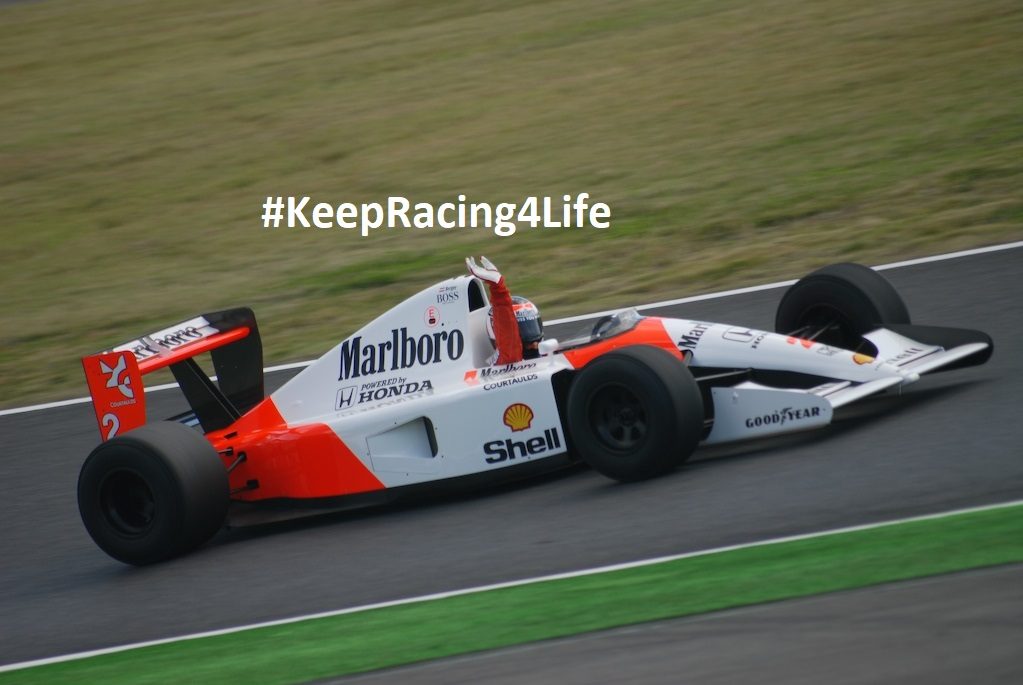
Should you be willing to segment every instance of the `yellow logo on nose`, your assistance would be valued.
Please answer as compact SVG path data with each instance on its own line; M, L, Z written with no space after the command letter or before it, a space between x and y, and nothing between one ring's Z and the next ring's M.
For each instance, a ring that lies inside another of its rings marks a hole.
M530 407L521 403L517 403L509 406L505 411L503 417L503 423L514 432L525 430L529 428L533 419L534 414Z

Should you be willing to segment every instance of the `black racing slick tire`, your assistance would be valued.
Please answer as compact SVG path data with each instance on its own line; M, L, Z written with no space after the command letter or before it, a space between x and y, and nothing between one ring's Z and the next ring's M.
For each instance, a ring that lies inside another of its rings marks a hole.
M809 274L790 287L783 296L776 312L775 332L814 340L821 343L854 350L859 346L865 333L888 324L909 324L910 318L906 305L896 290L881 274L863 265L852 263L840 263L826 266Z
M128 564L143 565L159 562L188 552L209 540L225 522L229 498L228 474L215 449L199 432L177 422L155 422L113 438L95 448L83 464L78 481L78 504L83 523L96 544L112 557Z
M599 473L622 482L638 481L667 473L683 463L697 447L703 430L704 409L700 390L690 371L676 358L666 351L650 346L631 346L610 352L595 359L578 372L570 387L567 402L567 425L574 447L582 459Z

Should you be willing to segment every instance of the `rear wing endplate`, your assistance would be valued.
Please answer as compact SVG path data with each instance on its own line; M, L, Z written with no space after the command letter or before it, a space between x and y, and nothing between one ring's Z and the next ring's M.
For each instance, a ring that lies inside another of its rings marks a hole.
M264 398L261 343L253 312L248 308L235 308L201 315L98 353L84 357L82 361L102 439L106 440L144 424L146 416L142 376L166 367L170 368L204 431L216 430L231 424L243 413ZM217 378L216 385L196 362L194 356L210 352Z

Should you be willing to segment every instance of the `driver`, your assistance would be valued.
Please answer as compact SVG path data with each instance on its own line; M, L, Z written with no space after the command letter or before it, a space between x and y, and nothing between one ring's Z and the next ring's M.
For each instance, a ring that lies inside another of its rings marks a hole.
M488 283L491 303L487 329L496 351L489 361L490 364L504 365L539 356L539 344L543 338L543 327L542 318L538 309L533 303L524 297L512 296L506 286L503 277L494 265L485 257L481 256L479 266L471 256L465 259L470 274Z

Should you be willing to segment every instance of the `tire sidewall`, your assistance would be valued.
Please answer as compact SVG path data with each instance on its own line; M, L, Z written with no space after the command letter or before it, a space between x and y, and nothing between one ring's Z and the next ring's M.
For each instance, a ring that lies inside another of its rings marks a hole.
M96 448L83 465L78 482L78 497L80 514L87 530L99 547L116 559L130 563L149 563L177 553L180 542L172 545L167 541L180 540L185 527L185 511L184 492L177 474L147 445L137 443L126 436L124 440L105 443ZM155 507L152 522L143 535L122 534L102 510L100 491L108 478L121 470L140 476L145 482L153 496Z
M225 519L228 501L227 474L216 452L203 436L181 424L162 422L148 425L99 445L84 462L78 481L78 499L80 515L87 530L97 545L115 559L135 565L149 564L179 555L208 540L219 528ZM106 480L120 471L135 474L143 480L152 495L154 506L153 519L142 534L128 534L119 529L104 512L100 491Z
M701 434L695 423L702 429L702 399L689 371L675 358L665 351L646 346L636 346L622 349L597 358L580 371L570 387L567 406L568 430L577 453L594 469L614 479L625 482L645 479L666 473L681 464L695 448ZM614 386L622 386L631 392L641 406L646 419L647 431L637 446L627 450L617 449L599 438L591 416L593 404L601 393ZM699 416L694 416L694 403L698 403Z
M776 332L790 334L807 324L813 312L837 312L843 324L843 340L829 339L824 342L848 348L857 345L862 335L882 325L909 323L909 315L904 302L892 285L877 272L858 264L842 263L827 266L812 273L800 280L786 291L777 309L775 323Z

